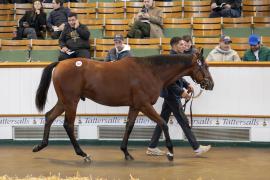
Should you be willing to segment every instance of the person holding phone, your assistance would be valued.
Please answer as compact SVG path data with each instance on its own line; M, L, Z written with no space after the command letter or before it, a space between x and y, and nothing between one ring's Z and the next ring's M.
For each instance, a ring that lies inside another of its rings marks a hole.
M78 19L76 13L71 12L68 17L68 24L66 24L59 38L60 51L60 55L58 60L61 61L66 59L79 57L86 58L90 58L90 45L89 41L90 37L90 33L86 25L81 24Z
M131 26L131 28L127 35L128 38L158 38L163 37L163 31L162 24L163 20L162 15L162 10L159 8L154 6L154 4L153 0L145 0L143 1L144 5L141 10L136 16L134 19L134 23Z

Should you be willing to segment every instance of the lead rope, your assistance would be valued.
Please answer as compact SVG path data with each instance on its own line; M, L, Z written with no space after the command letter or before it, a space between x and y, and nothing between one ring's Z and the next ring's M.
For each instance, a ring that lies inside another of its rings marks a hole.
M192 108L193 100L194 98L198 98L202 93L203 90L201 88L200 91L196 96L194 96L194 92L191 92L191 98L187 100L185 100L185 102L183 106L183 110L185 113L186 106L189 101L191 101L190 104L189 109L190 107L190 128L194 127L193 126L193 117Z

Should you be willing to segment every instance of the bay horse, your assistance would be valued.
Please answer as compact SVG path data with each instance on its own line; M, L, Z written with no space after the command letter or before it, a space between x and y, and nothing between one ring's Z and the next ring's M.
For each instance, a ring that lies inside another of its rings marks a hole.
M166 140L166 146L169 151L166 158L173 161L173 146L168 131L168 127L166 123L155 110L153 106L156 102L159 96L161 89L169 85L178 79L183 76L189 76L203 88L207 90L212 90L214 85L208 66L203 57L203 50L201 49L193 55L188 55L184 54L178 55L161 55L145 57L128 57L116 62L105 62L95 61L83 58L75 58L53 63L44 68L36 94L35 102L36 106L39 111L43 110L46 102L48 90L52 77L58 100L55 106L45 114L45 125L43 139L39 145L34 146L33 152L39 151L48 145L48 141L50 128L54 120L65 111L64 126L77 155L82 156L86 162L91 162L90 156L83 152L78 143L74 135L74 124L77 106L80 98L88 98L100 104L111 106L129 106L128 119L122 143L120 148L123 152L126 160L132 160L134 159L127 150L128 139L132 130L137 116L140 111L147 116L161 127L164 133Z

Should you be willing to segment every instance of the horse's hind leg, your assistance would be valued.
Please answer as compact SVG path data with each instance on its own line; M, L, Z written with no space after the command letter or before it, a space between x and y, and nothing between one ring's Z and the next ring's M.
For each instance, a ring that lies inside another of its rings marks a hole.
M169 153L167 155L168 160L172 161L173 159L173 146L170 138L167 124L159 115L155 110L152 105L148 104L147 104L141 108L142 112L147 116L154 121L160 126L164 133L166 141L166 145L169 151Z
M136 118L139 112L139 111L135 109L132 107L130 107L129 110L128 116L128 120L126 124L126 128L122 143L120 148L124 153L126 161L127 160L132 160L134 159L129 153L127 149L128 140L131 132L132 132L132 128L133 129Z
M64 127L69 137L72 144L77 155L84 157L85 162L91 162L90 156L89 156L84 152L83 152L78 143L74 134L74 124L76 113L76 108L77 107L66 110L65 115Z
M44 130L43 139L41 143L41 144L34 146L33 151L33 152L37 152L44 148L48 145L49 134L50 132L50 128L54 120L60 115L64 112L64 110L62 104L58 101L56 105L49 111L45 114L45 125Z

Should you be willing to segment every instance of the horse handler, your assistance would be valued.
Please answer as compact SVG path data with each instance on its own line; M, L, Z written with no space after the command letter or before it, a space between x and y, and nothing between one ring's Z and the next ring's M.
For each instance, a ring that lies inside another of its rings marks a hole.
M187 100L191 98L189 93L194 91L193 87L184 79L182 78L165 88L161 92L161 97L165 98L162 106L161 117L168 123L169 118L172 112L183 131L195 153L196 157L210 150L211 146L210 145L206 146L200 145L197 141L195 136L190 128L188 119L184 112L183 107L181 101L181 97ZM165 155L165 152L157 148L160 136L162 132L160 126L156 125L155 129L152 136L149 146L146 152L147 155L154 156L160 156ZM170 42L171 48L170 54L179 54L185 52L186 45L184 40L180 37L173 37Z

